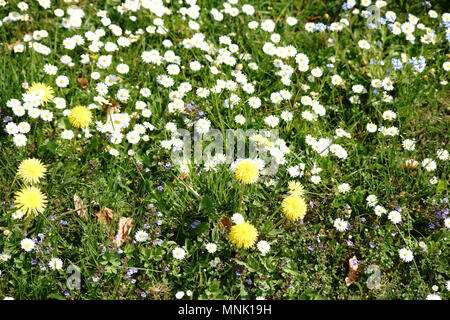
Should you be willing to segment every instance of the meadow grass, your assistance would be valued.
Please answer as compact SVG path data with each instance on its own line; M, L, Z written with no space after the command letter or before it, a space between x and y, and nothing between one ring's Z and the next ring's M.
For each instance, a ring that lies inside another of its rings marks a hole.
M265 0L229 1L240 12L235 17L224 11L221 22L214 18L211 9L224 9L223 1L162 1L172 12L161 16L166 34L145 30L154 25L160 8L118 11L119 1L79 1L77 5L84 12L80 26L64 27L53 11L59 7L69 18L70 1L52 1L49 9L35 1L27 1L29 21L4 21L0 29L0 103L2 121L0 133L0 255L0 298L35 299L402 299L448 298L450 274L448 262L448 133L449 101L448 88L450 16L444 2L430 2L438 16L433 19L428 2L390 1L379 10L383 19L388 11L395 12L399 28L413 19L415 41L407 40L407 33L394 34L387 20L377 30L368 25L361 2L353 6L342 1ZM199 119L206 119L224 135L227 129L279 130L279 137L290 150L277 159L280 168L273 176L262 176L244 188L229 164L215 164L209 172L202 164L174 163L164 141L174 139L167 123L193 132ZM16 174L20 162L29 158L39 158L48 170L38 186L47 198L46 210L34 217L13 219L15 194L26 184ZM24 83L31 87L33 82L47 83L67 104L62 110L52 102L29 107L23 116L11 108L11 99L18 99L25 106ZM238 248L230 240L228 223L237 211L258 230L258 238L271 244L266 254L254 244L250 249ZM290 191L287 183L294 180L304 185L307 208L305 218L292 221L285 218L281 204ZM96 122L106 123L109 97L120 105L120 112L130 115L129 124L122 126L123 140L114 145L108 137L116 129L102 133ZM122 32L122 37L135 41L108 53L103 46L94 51L85 32L104 29L103 44L119 40L97 13L101 10ZM303 71L294 56L282 58L263 50L274 32L281 35L277 47L290 45L309 58L309 70ZM70 110L77 105L88 106L92 113L88 137L69 120ZM341 158L321 148L322 156L307 139L309 135L317 139L328 138L348 153ZM182 98L185 110L171 112L169 95L184 81L193 87ZM162 56L170 49L180 58L180 62L145 63L141 53L157 49ZM6 124L25 121L30 125L25 146L18 146ZM218 79L235 81L236 91L222 90L202 98L195 90L215 87ZM133 218L131 231L120 248L115 242L121 217ZM227 52L237 60L229 65L217 62L220 48L230 48L224 36L238 46L237 52ZM180 66L173 87L165 87L156 77L168 74L166 67L172 63ZM71 265L80 268L81 289L68 288L66 269ZM186 48L182 41L202 32L211 52L198 47ZM126 138L127 133L146 121L150 124L137 144ZM119 77L101 100L96 86L112 74ZM282 83L276 61L292 67L291 84ZM345 284L351 257L358 259L358 273L349 286ZM2 19L15 12L20 1L9 0L0 10ZM68 50L63 44L65 38L81 35L85 43ZM306 24L329 26L336 22L342 30L307 31ZM196 4L200 7L198 18L180 13L180 8ZM29 109L50 110L52 119L32 118ZM386 211L378 216L366 198L372 194ZM112 209L114 216L106 225L96 215L104 208ZM270 94L286 89L291 97L274 104ZM374 87L371 80L391 78L393 88ZM47 56L28 46L31 42L45 44L51 51ZM323 116L303 101L306 95L325 109ZM410 63L412 57L425 57L426 65L417 71ZM37 30L47 30L48 36L38 40L25 37ZM401 248L410 249L414 259L408 262L398 255ZM26 238L35 240L35 248L27 252L20 243ZM104 68L97 63L102 55L112 55L112 63ZM262 30L261 23L270 18L276 25L273 31ZM223 105L234 93L241 99L230 109ZM152 115L147 119L136 106L142 100ZM64 266L53 271L49 264L52 258L60 258ZM59 87L55 79L62 74L69 79L68 87ZM81 198L86 208L75 212L74 194ZM341 232L334 226L337 218L346 221L348 228ZM262 103L258 109L249 105L249 97L259 97ZM401 222L395 223L387 216L395 210L401 215ZM59 68L54 76L43 70L47 63ZM119 101L118 89L129 89L129 98ZM276 115L280 123L271 128L265 119ZM137 231L145 231L149 238L142 242L135 239ZM186 254L181 260L174 257L173 249L182 248ZM130 67L128 73L120 74L115 68L122 63ZM251 16L243 12L242 5L251 4L255 10ZM242 87L246 81L254 84L254 93L248 93ZM203 68L195 72L190 66L191 61L199 61ZM247 76L244 83L236 82L236 70ZM71 56L73 66L60 62L63 55ZM73 130L73 139L62 138L63 130ZM340 75L342 84L332 85L332 75ZM321 68L322 76L310 76L313 68ZM290 112L292 120L279 119L282 112ZM431 44L420 40L425 33L431 34ZM358 45L364 39L371 45L367 51ZM90 82L86 89L77 82L80 77ZM349 183L349 191L340 193L338 186ZM414 148L405 148L405 139L414 140ZM402 68L394 68L392 59L402 60ZM366 124L373 123L380 129L371 133ZM206 244L214 243L218 250L209 253ZM290 26L285 20L294 16L299 22ZM139 89L148 88L152 94L145 98ZM254 31L247 24L255 20L260 24ZM372 264L380 275L365 272ZM297 175L288 169L303 164ZM188 25L189 20L198 22L200 30ZM240 125L234 118L240 114L246 121ZM387 120L385 111L392 111L395 117ZM86 64L80 62L83 54L90 58ZM336 135L340 127L349 137ZM162 41L169 39L174 46L166 47ZM404 165L412 158L418 165ZM354 85L361 85L364 90L358 93ZM351 103L352 96L358 96L358 103ZM313 122L303 112L308 111L314 118ZM430 158L436 166L427 168ZM14 48L24 44L23 52ZM240 54L252 55L248 61ZM257 71L248 66L257 63ZM97 80L92 72L101 73ZM214 65L220 73L211 72Z

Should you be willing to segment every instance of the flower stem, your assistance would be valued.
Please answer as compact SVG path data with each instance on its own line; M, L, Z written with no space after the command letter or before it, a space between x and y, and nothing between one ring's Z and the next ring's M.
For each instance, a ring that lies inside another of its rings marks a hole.
M283 223L286 219L286 217L283 217L282 219L278 221L275 225L273 225L267 233L267 234L271 234L269 233Z
M240 196L238 208L238 213L241 213L241 207L243 199L244 192L245 188L245 184L242 184L242 186Z

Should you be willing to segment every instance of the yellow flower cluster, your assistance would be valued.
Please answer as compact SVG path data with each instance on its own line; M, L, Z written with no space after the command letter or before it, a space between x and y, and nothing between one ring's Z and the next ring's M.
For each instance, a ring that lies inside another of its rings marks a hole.
M258 180L259 176L259 168L257 164L254 160L250 159L244 159L239 162L234 168L235 176L237 180L244 184L250 184L254 183Z
M255 244L258 237L258 232L256 228L251 224L247 222L245 222L232 226L229 235L230 241L238 248L242 248L247 249L251 247Z
M33 82L31 87L28 88L27 93L35 96L40 100L42 104L46 105L49 102L53 101L54 96L54 92L53 88L43 83L37 83Z
M92 113L87 107L79 105L71 109L71 112L69 116L69 120L73 127L80 128L84 128L88 127L92 120Z
M39 188L32 186L28 186L21 189L15 196L15 203L18 209L22 210L23 213L28 215L28 216L32 214L36 216L41 213L45 210L47 200L45 195L41 192Z
M299 182L290 181L289 184L290 194L283 201L281 205L283 212L288 219L295 221L299 219L304 219L307 211L307 206L306 202L303 197L304 191L303 187Z
M31 158L22 161L19 165L17 173L18 177L24 180L25 183L30 184L34 184L39 182L39 179L43 178L47 168L43 165L39 159Z
M43 212L46 206L46 197L40 190L40 189L34 186L26 186L16 193L14 202L17 208L29 216L32 214L36 215ZM39 159L31 158L22 161L19 165L17 175L20 178L27 184L34 184L38 183L40 179L44 177L46 170L46 168Z

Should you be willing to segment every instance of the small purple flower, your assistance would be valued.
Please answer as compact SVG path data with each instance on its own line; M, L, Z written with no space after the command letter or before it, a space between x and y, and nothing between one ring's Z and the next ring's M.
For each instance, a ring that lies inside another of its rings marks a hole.
M94 282L98 282L99 281L99 277L96 275L95 274L92 278L93 283Z
M66 297L69 296L69 292L65 291L63 293Z
M129 281L134 284L136 283L136 278L135 280L134 278Z
M10 116L7 116L3 118L3 122L6 123L10 122L14 119Z
M294 289L296 288L292 285L289 285L288 289Z
M141 294L140 294L142 298L145 298L147 296L145 292L141 292Z
M313 209L314 205L313 201L311 201L309 202L311 209L312 207Z
M288 258L284 260L285 263L289 263L292 261Z
M362 217L361 216L361 221L364 222L366 222L366 218Z
M236 270L236 274L237 276L241 276L241 274L242 274L240 270Z
M31 265L36 265L37 264L37 260L32 260L31 263Z
M252 283L253 283L251 279L249 279L245 281L248 285L252 285Z
M323 244L319 244L318 247L319 249L323 248Z
M156 223L156 225L160 226L161 224L162 226L162 220L157 220Z
M200 223L200 221L196 220L192 222L189 226L190 228L195 229Z
M355 244L350 240L348 240L347 243L349 246L353 246Z
M46 269L45 265L41 265L40 268L42 271L45 271Z
M167 265L164 269L166 272L170 270L168 266Z
M160 217L164 215L162 213L158 211L157 213L156 211L156 216Z
M151 228L150 227L150 225L148 224L144 224L144 228L147 229Z
M314 249L314 246L310 245L309 247L308 245L308 249L311 251L314 251L315 247Z
M448 203L449 199L448 201L448 198L444 198L442 202L445 204Z
M375 244L372 242L368 245L372 248L375 248Z

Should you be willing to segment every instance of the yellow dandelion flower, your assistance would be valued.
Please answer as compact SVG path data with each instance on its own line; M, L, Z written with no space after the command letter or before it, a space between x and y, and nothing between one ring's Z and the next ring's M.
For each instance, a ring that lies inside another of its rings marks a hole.
M294 221L298 220L299 219L303 219L306 214L307 210L307 205L304 199L298 195L292 194L284 199L282 203L282 208L283 212L286 216L288 218Z
M40 189L33 187L28 186L20 190L15 196L15 204L17 208L21 210L28 215L33 214L36 216L44 211L46 204L47 200L45 195L41 193Z
M243 183L244 184L251 184L257 181L259 177L259 170L258 166L255 161L254 161L250 159L246 159L241 161L235 166L234 170L236 179Z
M251 224L247 222L242 222L244 223L234 225L231 229L229 235L230 241L237 247L246 249L252 247L256 242L258 235L256 228Z
M77 128L84 128L88 127L92 120L92 113L87 107L79 105L71 109L71 112L69 116L69 120L72 125L73 126Z
M292 195L303 196L305 191L304 188L299 182L295 181L291 181L288 183L288 187L290 191L290 192Z
M38 183L39 179L43 178L47 168L43 165L39 159L31 158L22 161L18 167L17 176L25 181L25 183L30 184Z
M43 83L37 83L33 82L31 87L28 88L27 92L28 94L32 94L39 98L42 104L46 104L49 102L53 101L54 96L54 92L53 88Z

